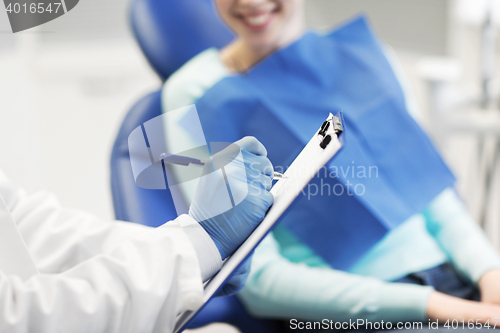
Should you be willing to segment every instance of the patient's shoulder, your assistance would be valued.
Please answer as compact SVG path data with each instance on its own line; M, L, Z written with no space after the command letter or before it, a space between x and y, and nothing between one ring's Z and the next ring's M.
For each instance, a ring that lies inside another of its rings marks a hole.
M163 87L162 96L162 102L163 112L175 109L195 103L204 93L219 81L228 75L228 71L219 58L219 54L218 50L214 48L210 48L200 53L185 64L167 79Z

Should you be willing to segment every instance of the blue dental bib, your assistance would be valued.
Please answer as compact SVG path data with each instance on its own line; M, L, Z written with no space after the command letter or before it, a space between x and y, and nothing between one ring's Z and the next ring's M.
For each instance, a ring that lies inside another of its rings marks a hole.
M313 180L305 190L301 199L283 220L284 225L336 269L347 270L389 231L426 207L440 192L454 184L455 179L424 132L407 112L403 92L379 42L372 33L363 17L356 19L325 36L310 32L296 42L266 58L247 73L224 78L204 94L196 104L207 142L232 142L248 135L254 136L264 144L277 171L284 171L302 149L329 114L343 110L345 119L345 147Z

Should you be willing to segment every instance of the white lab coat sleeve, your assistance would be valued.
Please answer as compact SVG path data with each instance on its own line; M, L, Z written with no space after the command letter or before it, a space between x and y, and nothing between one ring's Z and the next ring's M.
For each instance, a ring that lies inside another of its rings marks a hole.
M0 332L167 332L172 331L176 315L184 310L197 308L201 304L203 295L202 276L209 276L221 266L220 256L215 245L200 225L187 215L182 215L175 220L156 229L124 222L104 221L82 212L62 208L54 196L44 192L28 195L16 185L9 182L0 169L0 194L6 202L22 234L42 273L24 282L17 277L0 272ZM201 265L200 259L207 260L208 264Z
M179 220L179 223L190 240L195 250L201 270L203 283L207 281L215 275L222 267L222 259L219 251L214 242L202 226L198 222L191 218L184 218Z
M124 241L145 233L154 228L127 222L103 220L85 212L63 208L55 196L47 192L39 192L29 195L21 188L8 180L0 169L0 194L4 199L31 254L37 267L41 273L61 273L96 255L109 252ZM222 262L219 252L210 237L200 225L192 219L183 217L179 222L193 245L200 264L203 280L207 280L220 270Z
M123 241L147 232L152 228L132 223L102 220L84 212L63 208L54 195L42 191L29 195L21 188L8 180L4 173L0 169L0 194L4 199L31 254L38 269L43 273L60 273L96 255L110 251Z
M39 333L52 332L92 333L135 332L171 332L174 327L176 315L187 309L193 309L201 305L203 294L202 279L195 251L187 235L179 225L179 220L191 218L184 214L174 221L152 230L141 236L128 240L109 253L96 256L60 274L37 274L24 283L17 276L8 276L0 271L0 332L35 332Z

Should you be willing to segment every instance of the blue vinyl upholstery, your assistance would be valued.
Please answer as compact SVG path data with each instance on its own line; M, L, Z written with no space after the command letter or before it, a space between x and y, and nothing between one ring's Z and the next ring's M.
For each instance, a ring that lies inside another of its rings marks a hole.
M116 219L127 221L131 221L154 227L158 226L177 217L172 197L169 190L153 190L140 188L135 183L130 163L128 145L128 136L134 129L149 120L157 116L161 115L161 91L157 91L144 97L131 108L124 120L118 134L112 151L111 162L111 186Z
M233 34L222 24L217 15L211 0L134 0L130 9L130 20L133 32L143 52L151 65L158 74L164 80L187 61L202 51L210 47L222 47L231 41Z
M130 20L134 34L144 54L155 71L164 80L187 61L200 52L209 47L222 47L232 39L232 34L225 28L216 15L211 0L134 0L131 5ZM176 218L176 210L169 190L153 190L140 188L135 183L129 158L128 137L134 129L149 120L162 114L161 103L161 90L143 96L128 112L120 128L113 147L111 157L111 186L116 219L134 222L154 227ZM268 333L281 331L281 322L255 319L248 314L236 296L212 298L190 324L190 328L196 328L215 322L224 322L235 326L243 333L257 332Z

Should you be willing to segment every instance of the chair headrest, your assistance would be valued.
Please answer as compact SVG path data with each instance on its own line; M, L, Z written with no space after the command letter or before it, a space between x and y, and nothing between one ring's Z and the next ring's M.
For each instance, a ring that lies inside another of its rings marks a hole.
M130 10L130 20L134 34L143 52L151 65L164 80L186 62L200 52L210 47L222 47L231 41L234 35L225 27L217 15L211 0L133 0Z

